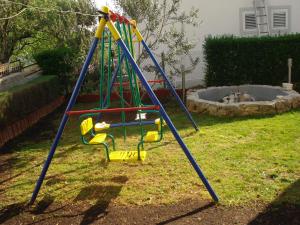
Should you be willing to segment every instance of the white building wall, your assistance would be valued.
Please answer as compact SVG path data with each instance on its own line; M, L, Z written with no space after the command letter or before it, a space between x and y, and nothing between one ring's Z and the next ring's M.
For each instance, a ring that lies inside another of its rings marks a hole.
M200 9L199 10L201 25L198 27L185 27L185 29L193 40L198 43L193 53L194 56L200 57L200 62L197 68L191 74L187 75L187 86L193 86L199 84L203 84L204 79L205 65L202 46L205 38L209 35L223 35L227 34L241 36L240 23L241 23L240 12L240 8L253 7L253 0L182 0L182 10L188 12L192 7ZM300 0L267 0L267 6L291 6L291 32L294 33L300 32ZM179 76L174 82L175 86L180 87L181 85L181 79Z

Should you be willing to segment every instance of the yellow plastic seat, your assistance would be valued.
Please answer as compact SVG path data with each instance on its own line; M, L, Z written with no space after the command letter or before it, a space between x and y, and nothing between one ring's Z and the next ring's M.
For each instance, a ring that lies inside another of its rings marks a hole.
M136 151L114 151L110 152L109 157L111 162L112 161L116 162L127 161L132 162L136 161L140 161L138 159L138 151L134 150ZM144 161L146 158L146 151L141 151L140 153L140 157L141 161Z
M99 144L104 143L107 136L107 134L105 133L99 133L101 134L96 134L89 142L89 144Z
M158 131L148 131L145 136L143 140L145 141L143 142L155 142L159 140L160 139L160 135L159 135Z
M81 133L82 135L86 135L93 127L93 121L91 117L88 118L82 121L80 125Z

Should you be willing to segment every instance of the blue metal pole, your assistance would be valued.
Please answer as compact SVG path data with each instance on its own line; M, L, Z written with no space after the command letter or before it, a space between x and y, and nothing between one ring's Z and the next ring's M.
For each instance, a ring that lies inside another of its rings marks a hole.
M147 52L152 60L156 67L159 71L167 84L173 95L175 97L181 108L185 113L188 118L191 122L196 131L200 130L192 117L190 113L184 104L181 99L178 95L175 89L166 75L164 71L159 64L153 54L143 39L142 42L142 43Z
M151 99L154 104L160 106L160 112L163 118L172 132L175 138L181 147L195 170L205 186L208 191L215 202L218 202L218 197L212 188L210 184L204 175L202 171L190 152L189 150L183 141L165 110L148 83L138 66L134 60L122 39L118 39L117 41L118 45L122 48L123 52L124 53L131 64L133 68L137 74L140 80L150 96Z
M136 121L132 122L120 123L110 124L110 128L114 128L118 127L129 126L146 125L151 125L155 124L155 121Z
M98 43L99 39L95 38L93 41L86 59L82 69L71 96L60 124L59 128L49 152L47 159L44 164L42 171L37 182L30 201L29 204L33 204L35 201L38 194L51 162L55 152L56 148L61 137L66 124L68 120L68 116L66 112L70 111L75 103L81 86L83 82L86 75L87 70Z

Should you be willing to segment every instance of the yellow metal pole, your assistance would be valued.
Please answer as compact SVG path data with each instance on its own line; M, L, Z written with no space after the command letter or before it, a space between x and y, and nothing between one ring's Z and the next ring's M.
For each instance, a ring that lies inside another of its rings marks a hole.
M133 29L132 28L133 34L134 32L137 38L138 42L142 42L143 38L142 34L140 33L137 27L137 24L135 20L131 20L130 23L132 25Z
M99 39L101 39L103 32L107 22L107 19L102 17L100 20L99 24L95 33L95 37ZM109 8L105 6L103 6L101 11L104 13L109 14Z
M111 33L113 38L114 38L115 41L119 41L117 40L121 39L121 35L120 34L116 28L113 22L109 20L106 24Z

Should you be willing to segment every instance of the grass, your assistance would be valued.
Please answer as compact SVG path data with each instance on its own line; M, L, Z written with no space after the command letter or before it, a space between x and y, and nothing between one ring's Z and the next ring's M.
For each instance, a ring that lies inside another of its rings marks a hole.
M280 201L296 204L300 204L300 188L287 189L300 180L300 110L270 117L240 118L232 119L193 115L201 128L201 132L195 132L177 107L169 105L168 110L172 119L181 135L220 198L221 204L228 205L235 205L246 204L250 202L271 202L279 199L279 195L288 189L289 191ZM87 201L91 202L100 201L112 201L118 204L171 204L189 198L210 199L209 195L169 130L165 132L164 140L160 143L152 144L146 144L145 148L149 150L147 158L143 163L105 163L103 148L98 146L86 146L80 143L78 119L72 117L67 126L40 192L38 199L40 200L45 196L51 196L58 202ZM54 132L57 128L61 117L61 112L55 112L29 134L22 136L11 145L13 157L10 161L11 167L11 179L5 182L0 182L0 206L26 201L30 198L34 186L50 147ZM117 148L123 150L136 149L139 137L139 128L129 128L127 141L124 143L120 128L111 131L116 138ZM76 108L92 108L92 105L80 104Z

